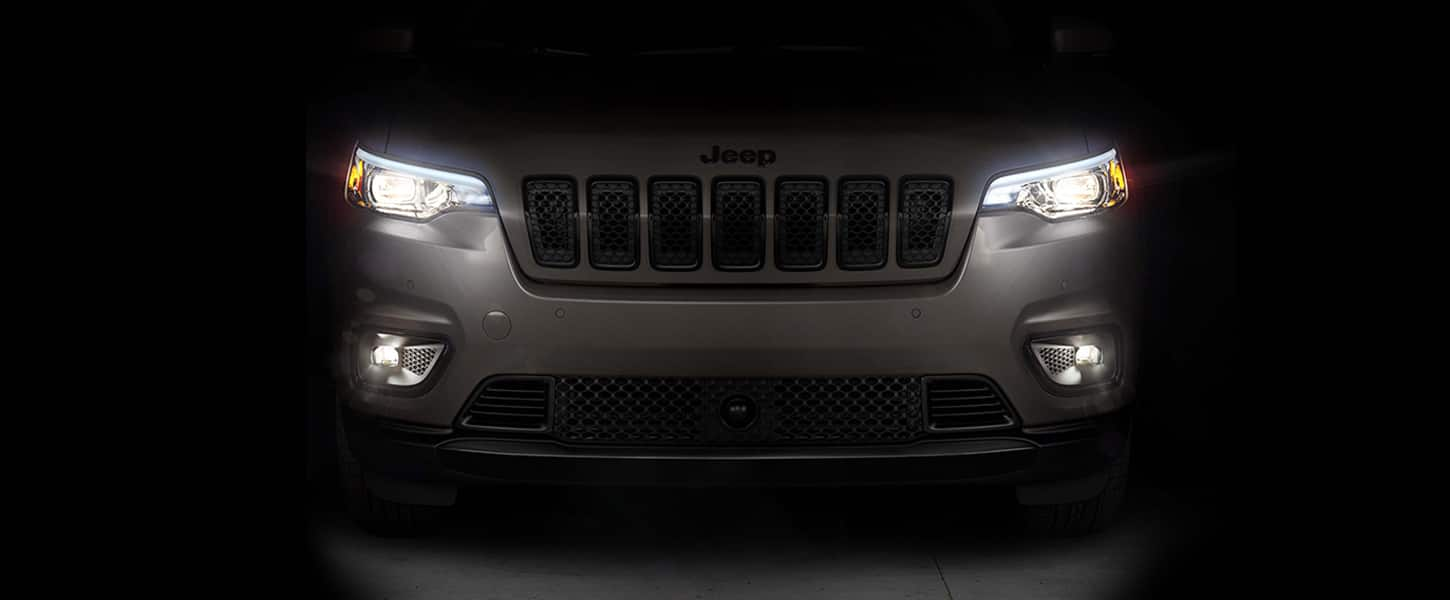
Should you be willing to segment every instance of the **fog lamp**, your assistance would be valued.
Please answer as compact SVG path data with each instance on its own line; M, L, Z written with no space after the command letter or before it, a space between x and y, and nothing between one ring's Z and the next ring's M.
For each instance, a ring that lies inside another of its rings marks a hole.
M1075 356L1077 365L1083 366L1098 365L1103 363L1101 350L1095 345L1089 344L1075 348Z
M435 368L445 351L447 345L438 340L398 334L377 333L371 336L365 336L364 340L372 342L360 344L359 349L362 355L359 359L362 365L360 375L366 383L396 387L411 387L423 382Z
M1068 387L1080 387L1109 382L1115 378L1117 371L1114 339L1111 335L1099 333L1058 336L1034 340L1029 345L1030 353L1044 376L1055 385Z
M384 367L398 367L400 364L398 348L391 346L375 346L372 352L372 364Z

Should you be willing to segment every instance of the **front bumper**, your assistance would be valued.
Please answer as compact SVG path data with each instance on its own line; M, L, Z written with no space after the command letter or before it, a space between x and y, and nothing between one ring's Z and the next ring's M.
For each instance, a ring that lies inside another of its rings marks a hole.
M549 441L498 438L444 429L425 428L343 411L347 439L353 454L369 472L392 479L416 482L476 483L505 482L552 484L651 485L835 485L979 483L984 484L1023 484L1071 479L1101 472L1122 452L1132 425L1128 411L1049 427L1025 428L1005 434L987 434L890 446L794 448L687 448L606 446L584 447Z
M983 213L974 220L967 250L948 279L926 284L838 287L613 287L538 283L524 277L512 259L504 229L493 214L451 213L421 224L356 211L349 284L345 290L349 313L336 363L345 385L344 406L361 414L432 428L451 428L481 381L496 375L753 378L979 374L995 380L1025 428L1071 422L1117 411L1130 403L1137 361L1135 326L1136 277L1131 271L1131 203L1108 214L1053 223L1024 212ZM1058 333L1096 329L1113 330L1118 340L1118 383L1073 393L1049 389L1026 350L1029 340ZM412 333L447 341L447 358L423 385L404 393L359 385L355 347L366 332L378 329Z

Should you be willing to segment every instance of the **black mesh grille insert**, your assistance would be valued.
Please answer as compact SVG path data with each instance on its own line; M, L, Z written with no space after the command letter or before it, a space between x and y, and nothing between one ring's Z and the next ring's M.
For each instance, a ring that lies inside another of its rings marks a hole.
M525 210L530 242L535 262L543 266L556 267L575 267L578 261L577 234L577 200L573 181L565 179L536 179L525 182Z
M932 430L974 430L1008 428L1014 426L1014 421L1002 397L993 384L983 377L934 377L925 379L929 422Z
M632 180L590 181L588 196L590 264L596 268L615 269L629 269L638 265L638 199L637 186Z
M776 225L776 267L786 270L812 270L824 267L827 253L827 204L826 182L815 180L777 180L777 187L775 215Z
M658 269L687 270L697 268L700 264L702 229L701 223L702 211L699 182L690 180L660 180L650 182L649 198L650 256L652 265Z
M462 426L476 428L494 428L541 431L546 425L550 378L544 377L501 377L489 380L474 398L461 420Z
M885 265L888 239L888 208L887 185L884 181L872 180L847 180L840 184L838 203L838 262L842 269L875 269Z
M765 220L764 183L758 180L718 180L713 183L712 201L712 255L715 268L722 270L753 270L763 266L764 256Z
M566 442L603 443L713 445L844 444L896 443L915 440L924 434L920 378L908 377L879 377L771 379L621 378L561 377L556 381L552 422L553 436ZM742 396L757 406L757 416L752 426L739 431L725 426L719 415L722 402Z
M945 245L951 214L951 186L948 180L908 180L902 183L902 190L898 203L898 264L903 267L926 267L935 265L940 262Z

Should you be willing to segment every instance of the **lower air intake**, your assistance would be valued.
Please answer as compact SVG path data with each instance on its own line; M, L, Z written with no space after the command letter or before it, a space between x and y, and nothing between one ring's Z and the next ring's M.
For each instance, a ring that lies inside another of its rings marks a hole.
M521 377L498 377L489 380L473 399L460 423L464 428L539 431L546 427L551 381L548 377Z
M1003 399L993 383L984 378L971 376L926 378L925 385L929 425L932 430L969 431L1011 428L1015 422Z
M854 444L902 443L924 436L920 378L910 377L747 379L559 377L556 383L552 417L552 434L561 441L577 443L708 445ZM722 416L722 409L732 402L746 402L754 408L756 417L744 428L731 427Z

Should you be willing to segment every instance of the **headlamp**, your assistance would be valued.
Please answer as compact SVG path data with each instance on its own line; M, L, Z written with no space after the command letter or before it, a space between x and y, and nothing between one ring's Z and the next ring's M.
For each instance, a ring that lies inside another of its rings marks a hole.
M354 152L346 180L346 197L351 204L389 215L424 220L452 210L495 211L495 204L488 184L479 177L465 173L405 162L375 154L359 147Z
M997 177L990 182L982 203L984 209L1014 207L1030 211L1050 220L1090 214L1125 203L1128 193L1125 171L1115 149L1093 157L1068 163Z

